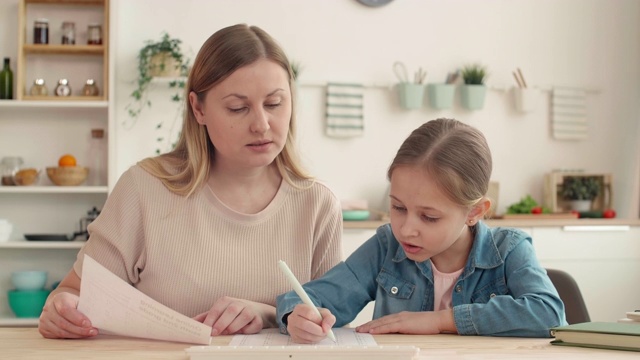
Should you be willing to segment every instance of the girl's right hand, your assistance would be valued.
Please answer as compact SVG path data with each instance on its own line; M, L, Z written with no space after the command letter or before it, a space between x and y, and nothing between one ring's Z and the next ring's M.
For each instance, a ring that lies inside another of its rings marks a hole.
M65 291L61 291L49 297L46 303L39 319L38 329L42 336L46 338L67 338L74 339L92 337L98 335L98 329L92 327L91 323L87 316L77 310L79 300L79 296Z
M337 318L327 309L323 308L319 308L322 318L319 317L311 306L304 304L298 304L287 318L287 329L293 341L297 343L303 343L307 344L320 342L325 338L335 323Z

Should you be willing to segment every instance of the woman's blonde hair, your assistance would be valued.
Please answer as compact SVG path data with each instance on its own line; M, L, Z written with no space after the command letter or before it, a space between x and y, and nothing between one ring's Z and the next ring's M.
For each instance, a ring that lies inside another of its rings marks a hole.
M483 134L475 128L453 119L446 119L442 118L427 122L414 130L401 146L390 166L387 175L390 181L395 168L406 165L422 167L428 174L434 178L439 187L447 196L451 200L460 205L470 207L483 199L487 192L492 170L492 161L490 149Z
M258 27L239 24L221 29L207 39L198 53L191 69L185 89L185 110L182 128L178 142L173 150L159 156L145 159L140 162L141 167L154 176L160 179L167 188L174 193L188 197L206 182L214 156L214 145L209 138L206 127L198 123L189 102L188 94L194 91L200 102L204 100L207 92L239 68L249 65L260 59L268 59L278 64L287 71L291 93L292 114L285 146L275 160L279 172L285 181L295 186L292 178L311 179L301 166L295 147L295 132L296 128L294 80L290 63L283 50L271 36Z

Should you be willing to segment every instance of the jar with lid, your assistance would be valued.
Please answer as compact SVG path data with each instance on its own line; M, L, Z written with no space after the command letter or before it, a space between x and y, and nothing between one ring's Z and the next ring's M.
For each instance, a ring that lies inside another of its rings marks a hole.
M48 90L45 84L45 83L44 79L35 79L33 84L30 90L30 95L33 96L47 96L48 94Z
M49 23L48 19L37 19L34 23L34 44L49 44Z
M99 90L94 80L92 79L87 79L87 80L82 90L82 95L85 96L98 96L99 94Z
M64 44L75 44L75 22L66 21L62 23L62 38L61 43Z
M56 96L71 96L71 88L68 83L68 79L60 79L54 91Z
M88 36L87 43L89 45L101 45L102 43L102 29L100 24L97 24L93 23L88 25L87 38Z
M1 184L4 186L12 186L16 185L14 181L13 176L20 168L24 163L23 158L16 156L10 156L8 157L3 157L0 163Z

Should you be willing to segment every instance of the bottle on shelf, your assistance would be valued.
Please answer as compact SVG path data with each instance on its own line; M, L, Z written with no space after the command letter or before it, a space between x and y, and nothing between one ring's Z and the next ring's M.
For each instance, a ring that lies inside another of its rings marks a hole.
M10 58L6 57L4 59L4 65L3 69L0 73L0 99L13 99L13 73L10 67Z
M61 43L64 44L69 44L71 45L76 43L75 38L75 22L65 21L62 24L62 36Z
M93 186L104 186L107 182L106 176L107 172L107 157L105 133L104 129L92 129L91 134L88 157L89 161L88 167L89 165L88 185Z
M90 45L101 45L102 43L102 28L100 24L92 23L88 25L88 29L87 33L88 37L87 44Z
M38 78L39 79L35 79L33 84L30 90L30 95L33 96L47 96L48 94L48 90L45 84L45 83L44 79Z
M34 39L33 44L49 44L49 23L48 19L43 18L35 20L34 25Z

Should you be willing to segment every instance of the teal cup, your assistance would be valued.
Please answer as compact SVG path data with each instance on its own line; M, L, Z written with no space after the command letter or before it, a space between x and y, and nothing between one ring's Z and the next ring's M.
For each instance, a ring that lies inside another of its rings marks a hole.
M50 292L50 290L8 290L8 301L11 309L18 318L35 318L39 317L42 311L43 307Z

